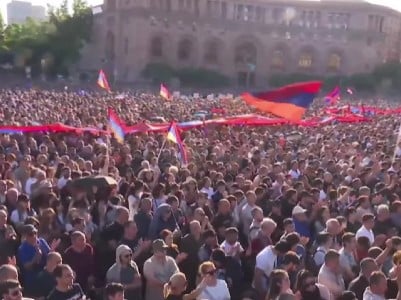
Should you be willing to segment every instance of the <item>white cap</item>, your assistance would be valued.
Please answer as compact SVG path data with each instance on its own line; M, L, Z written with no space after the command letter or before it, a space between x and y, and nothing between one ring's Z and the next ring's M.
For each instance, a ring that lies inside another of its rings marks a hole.
M302 214L306 212L308 210L306 210L300 206L298 205L297 205L293 208L292 213L292 215Z

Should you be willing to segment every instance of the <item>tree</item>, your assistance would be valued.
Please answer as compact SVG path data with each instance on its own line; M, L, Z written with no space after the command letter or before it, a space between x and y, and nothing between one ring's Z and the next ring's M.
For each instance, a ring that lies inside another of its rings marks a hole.
M33 74L40 71L55 75L60 73L67 74L70 66L80 58L80 52L85 42L89 41L91 35L92 25L92 11L85 1L77 0L73 1L73 10L71 15L68 10L68 0L64 0L60 7L57 8L49 7L49 21L38 22L28 19L24 24L12 24L8 26L2 31L0 26L0 63L10 59L16 68L23 68L28 65L32 67Z
M80 58L80 51L84 45L84 43L89 41L92 33L93 18L92 11L85 1L79 0L74 0L73 5L73 14L68 14L68 1L64 0L61 6L57 9L51 11L49 21L56 28L56 32L49 37L49 50L52 54L54 61L51 69L52 73L67 73L69 66Z

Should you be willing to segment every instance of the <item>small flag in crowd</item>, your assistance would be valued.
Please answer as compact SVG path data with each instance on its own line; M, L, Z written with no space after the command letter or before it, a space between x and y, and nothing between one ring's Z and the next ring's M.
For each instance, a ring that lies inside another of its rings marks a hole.
M180 155L180 160L183 166L188 164L188 158L184 143L182 142L179 131L178 130L177 124L173 121L167 133L167 140L168 140L174 143L178 146Z
M171 95L167 87L163 84L161 84L160 87L160 96L166 100L170 101L169 100L171 99Z
M348 94L353 95L354 92L353 91L351 88L347 88L347 92Z
M242 94L243 100L248 104L262 111L276 115L289 120L296 121L300 120L320 90L322 83L317 81L315 82L310 82L298 83L282 87L278 89L270 91L257 93L248 93Z
M115 138L119 143L123 143L124 141L125 134L124 129L124 125L114 111L110 108L109 107L108 114L108 123L110 131L112 132Z
M325 102L327 106L328 105L332 106L336 105L339 99L340 95L340 89L337 85L325 98Z
M97 83L101 88L102 88L109 92L111 92L111 90L105 73L102 69L101 71L100 69L98 78Z

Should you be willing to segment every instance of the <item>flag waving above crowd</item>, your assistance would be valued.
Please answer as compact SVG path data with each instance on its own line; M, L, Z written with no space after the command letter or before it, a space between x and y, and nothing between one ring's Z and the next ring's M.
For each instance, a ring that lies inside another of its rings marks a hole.
M278 89L264 92L252 93L246 93L241 96L247 104L261 111L274 114L283 118L294 121L300 120L319 92L322 84L323 83L317 81L313 82L298 83L282 87Z

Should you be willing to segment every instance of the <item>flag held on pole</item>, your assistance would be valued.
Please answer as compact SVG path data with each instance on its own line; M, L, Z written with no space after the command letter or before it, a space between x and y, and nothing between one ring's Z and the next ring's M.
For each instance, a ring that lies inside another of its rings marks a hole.
M183 142L181 139L179 131L176 123L172 122L168 131L167 136L167 140L177 145L179 149L180 156L180 160L183 166L188 164L188 156Z
M101 69L99 72L97 83L101 88L107 90L105 91L111 92L110 86L107 79L105 72Z
M169 101L171 100L171 95L167 87L163 84L161 84L160 87L160 96L166 100Z
M337 86L325 97L325 101L326 105L330 105L331 106L336 105L339 99L341 91L339 87Z
M125 132L124 127L125 129L125 126L114 111L110 108L108 110L108 123L109 129L113 134L116 140L120 143L124 143Z

